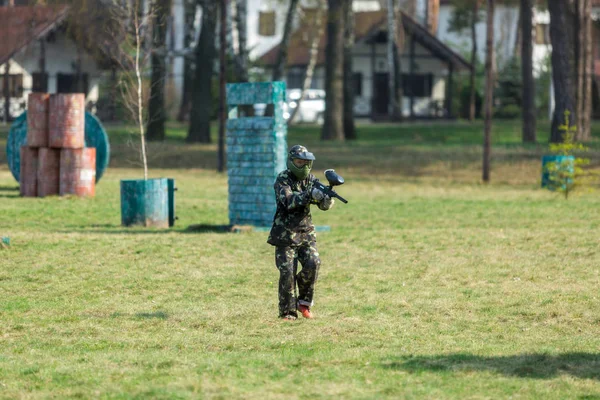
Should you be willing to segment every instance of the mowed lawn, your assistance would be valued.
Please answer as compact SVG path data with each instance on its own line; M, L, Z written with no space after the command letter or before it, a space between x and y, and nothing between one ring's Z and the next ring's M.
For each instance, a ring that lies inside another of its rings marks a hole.
M178 220L174 229L162 230L120 227L119 179L140 177L134 138L121 126L108 126L112 148L111 164L92 199L62 197L22 198L6 164L6 129L0 128L0 236L10 236L11 249L0 249L0 399L84 398L121 399L239 398L244 399L397 399L496 399L501 398L600 399L600 198L598 190L583 191L566 201L557 194L539 188L541 155L545 153L548 123L539 122L540 144L521 146L519 121L502 121L495 124L491 185L481 184L482 123L419 123L402 125L359 125L357 142L321 143L317 127L291 128L287 144L303 143L316 154L315 173L321 179L323 169L334 167L347 181L339 190L350 204L337 203L330 212L312 211L315 224L332 228L317 235L322 264L315 299L315 319L284 322L277 319L277 279L273 248L266 243L266 232L228 233L220 228L227 223L227 175L216 173L216 145L186 145L184 126L170 124L166 143L149 145L151 177L175 177ZM600 126L595 125L590 157L595 168L600 166Z

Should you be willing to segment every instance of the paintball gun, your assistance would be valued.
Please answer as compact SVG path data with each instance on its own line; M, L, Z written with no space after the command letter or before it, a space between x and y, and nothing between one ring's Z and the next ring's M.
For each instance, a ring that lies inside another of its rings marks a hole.
M313 185L313 187L317 188L325 194L330 197L334 197L338 199L344 203L348 203L348 201L336 193L333 189L334 186L338 186L344 184L344 179L340 176L332 169L329 169L324 172L325 176L329 183L329 187L324 185L316 179Z

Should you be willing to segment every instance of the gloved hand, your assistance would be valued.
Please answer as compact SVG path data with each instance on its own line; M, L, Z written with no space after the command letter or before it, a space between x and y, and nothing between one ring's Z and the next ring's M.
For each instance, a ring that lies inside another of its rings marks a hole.
M313 188L311 192L311 195L313 199L317 202L320 202L325 197L326 197L324 193L320 190L317 188Z
M329 209L333 206L335 199L330 197L326 195L325 194L321 204L322 209L328 210Z

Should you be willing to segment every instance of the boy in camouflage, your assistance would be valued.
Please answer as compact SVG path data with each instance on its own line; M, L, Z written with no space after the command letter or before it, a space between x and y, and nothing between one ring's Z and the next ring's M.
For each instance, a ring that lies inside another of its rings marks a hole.
M317 279L320 261L316 245L316 236L312 222L310 210L310 205L315 204L320 209L325 211L330 209L334 204L334 200L313 186L315 179L314 175L310 174L315 157L304 146L296 145L289 150L287 162L287 169L281 172L276 179L274 186L277 205L277 209L269 236L268 243L276 247L275 252L276 266L280 272L279 289L279 317L288 320L296 320L298 309L305 318L313 318L310 308L313 304L314 287ZM302 266L302 270L296 274L295 267L299 261ZM295 295L296 282L299 290L298 299Z

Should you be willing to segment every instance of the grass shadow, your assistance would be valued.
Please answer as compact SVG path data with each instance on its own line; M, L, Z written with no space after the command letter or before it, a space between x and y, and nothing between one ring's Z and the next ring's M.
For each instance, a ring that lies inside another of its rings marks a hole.
M161 311L155 312L141 312L133 314L116 312L110 315L111 318L118 318L123 317L132 318L132 317L140 319L156 319L167 320L169 317L168 313Z
M127 234L138 235L142 234L153 235L168 234L172 233L177 234L194 234L217 233L232 233L251 232L253 228L249 226L215 225L207 224L190 225L186 228L146 228L137 226L133 227L124 227L120 225L102 224L95 224L87 227L78 227L80 226L66 227L72 229L62 229L56 231L63 233L76 233L103 234Z
M135 316L136 318L145 319L160 319L165 320L169 318L168 314L164 312L160 311L156 312L149 313L147 312L136 313Z
M459 372L488 371L509 376L540 379L550 379L560 375L569 375L579 378L600 380L600 353L528 354L529 353L507 356L489 357L458 353L458 354L399 357L395 359L382 361L381 367L385 369L402 370L412 373L433 372Z
M116 234L139 235L157 235L175 233L182 233L182 230L177 230L165 228L164 229L158 228L124 228L119 226L114 229L93 229L79 228L56 230L56 232L65 233L104 234Z
M223 225L201 224L195 225L189 225L182 233L233 233L237 231L230 225Z

